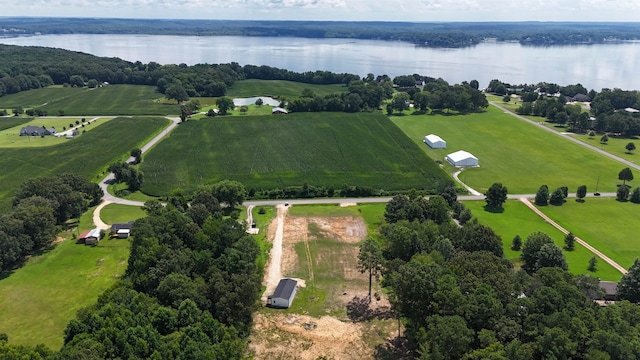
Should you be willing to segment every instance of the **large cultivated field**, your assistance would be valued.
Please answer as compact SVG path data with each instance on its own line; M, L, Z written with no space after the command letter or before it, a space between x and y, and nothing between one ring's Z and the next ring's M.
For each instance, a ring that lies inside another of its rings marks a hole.
M126 159L131 149L143 145L170 122L164 118L117 118L60 145L38 148L0 148L0 182L2 186L0 190L0 211L7 210L14 193L20 184L28 179L63 172L74 172L85 176L94 181L99 181L105 174L103 172L110 163L120 159Z
M179 114L180 110L177 104L163 104L160 100L164 99L164 95L157 92L155 87L136 85L111 85L93 89L81 88L60 88L56 87L32 90L6 96L0 98L0 108L12 108L20 106L24 108L37 108L47 111L48 115L58 115L61 110L68 116L113 115L156 115Z
M142 192L154 195L165 195L177 187L187 190L193 189L202 184L213 183L223 179L240 180L247 188L266 189L307 184L340 187L355 185L391 190L408 189L434 189L450 180L400 129L381 114L308 113L273 116L221 117L183 123L147 155L141 166L145 176Z
M541 184L547 184L551 190L561 186L568 186L570 192L575 192L578 186L586 184L590 192L594 191L599 178L599 192L616 191L618 172L625 166L604 156L516 118L490 106L486 112L466 115L422 115L395 117L391 120L400 127L415 143L420 145L432 158L443 160L447 154L462 149L470 152L479 158L480 167L465 170L460 178L473 188L481 192L485 191L495 182L501 182L507 187L510 193L535 193ZM422 141L425 135L435 133L447 141L447 149L430 150Z

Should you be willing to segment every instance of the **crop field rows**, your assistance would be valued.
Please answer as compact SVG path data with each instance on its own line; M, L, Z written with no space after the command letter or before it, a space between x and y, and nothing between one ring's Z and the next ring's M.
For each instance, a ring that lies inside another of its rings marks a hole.
M203 182L211 183L228 178L243 182L247 188L265 189L288 186L300 186L304 184L331 186L355 185L396 190L411 188L422 189L433 189L439 184L448 180L443 172L393 124L384 116L377 114L316 113L312 114L291 114L284 116L251 116L208 119L181 124L174 132L147 155L140 168L145 174L144 193L156 195L166 194L174 188L192 189Z
M103 176L103 172L109 164L119 159L126 159L129 155L129 151L134 147L140 146L170 122L164 118L148 118L117 118L102 125L94 131L90 131L71 141L50 147L40 148L1 148L0 153L0 180L3 185L0 194L0 210L7 210L14 193L21 183L28 179L63 172L72 172L83 175L96 182Z
M249 80L236 81L233 86L228 89L226 96L231 97L277 96L282 97L297 97L301 95L303 89L307 88L311 90L318 96L325 96L334 93L339 93L349 91L343 84L327 85L308 84L296 82L280 80L265 80L251 79Z
M64 115L79 116L101 115L105 116L112 115L156 115L179 114L181 110L177 104L164 104L156 100L164 98L163 94L157 92L155 87L151 86L129 85L111 85L93 89L61 88L48 88L32 90L6 96L0 97L0 108L11 108L20 106L26 108L35 107L47 111L48 115L58 115L60 110L64 111Z

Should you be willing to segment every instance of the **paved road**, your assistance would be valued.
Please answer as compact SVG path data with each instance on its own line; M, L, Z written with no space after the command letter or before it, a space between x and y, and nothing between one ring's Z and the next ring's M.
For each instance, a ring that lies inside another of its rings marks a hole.
M556 135L560 136L579 145L583 146L587 148L610 158L622 163L627 166L635 169L640 170L640 165L605 151L597 147L587 143L575 138L569 134L558 132L543 125L538 122L529 119L523 116L517 114L501 106L500 104L490 100L490 104L519 119L528 122Z

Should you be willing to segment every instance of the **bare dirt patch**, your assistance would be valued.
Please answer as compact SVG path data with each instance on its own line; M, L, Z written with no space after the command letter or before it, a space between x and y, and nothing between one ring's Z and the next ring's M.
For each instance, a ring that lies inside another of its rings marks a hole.
M374 297L370 303L361 301L368 295L368 274L362 274L357 268L358 243L367 236L367 228L362 218L354 216L336 217L293 217L285 216L283 222L281 272L283 277L297 276L314 290L303 290L301 286L291 308L286 311L266 310L256 314L249 349L256 359L317 359L323 356L329 359L373 358L376 349L397 334L397 323L389 314L389 302L383 294L379 300ZM269 226L268 236L274 240L277 221ZM326 313L335 316L318 316ZM314 317L307 314L319 315Z

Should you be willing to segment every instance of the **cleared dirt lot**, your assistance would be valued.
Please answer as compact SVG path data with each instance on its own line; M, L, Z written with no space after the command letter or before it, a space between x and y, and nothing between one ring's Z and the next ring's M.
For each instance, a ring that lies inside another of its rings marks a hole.
M286 310L263 309L256 314L249 347L256 359L317 359L324 356L328 359L362 359L373 358L377 348L397 334L397 322L392 319L388 301L382 293L379 300L373 299L370 306L367 301L353 301L366 298L368 291L368 274L362 274L357 268L357 256L360 242L367 236L367 228L362 218L356 216L334 217L293 217L285 215L283 224L281 270L282 276L303 279L307 286L299 289L291 308ZM275 239L278 222L276 218L269 228L270 239Z

